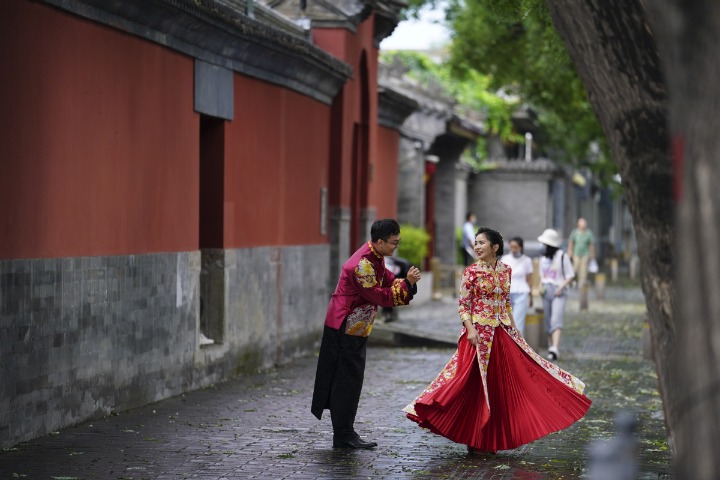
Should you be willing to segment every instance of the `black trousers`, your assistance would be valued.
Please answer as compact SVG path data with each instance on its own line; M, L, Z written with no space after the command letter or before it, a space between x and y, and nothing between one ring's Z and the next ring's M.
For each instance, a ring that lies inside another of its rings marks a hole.
M366 358L367 337L352 336L345 334L345 321L338 330L326 326L323 333L315 381L311 411L320 420L324 410L329 408L335 437L341 439L349 438L355 435L354 424L363 383Z

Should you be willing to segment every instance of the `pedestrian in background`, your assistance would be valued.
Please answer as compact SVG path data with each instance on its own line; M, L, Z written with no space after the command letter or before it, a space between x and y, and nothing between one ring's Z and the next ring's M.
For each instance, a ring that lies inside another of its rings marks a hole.
M577 227L571 233L568 240L568 253L577 272L577 277L578 287L581 289L587 285L588 271L588 266L591 261L595 261L595 239L592 231L587 226L587 221L583 218L579 218L577 222Z
M496 230L479 228L474 248L479 260L465 269L461 285L458 311L463 325L456 352L434 381L412 402L403 409L409 418L430 431L467 446L468 452L510 450L567 427L585 415L592 401L583 395L584 383L538 355L519 334L515 327L510 302L511 269L497 258L503 253L503 238Z
M474 245L475 241L475 226L476 218L474 214L469 211L466 215L466 220L463 226L462 233L462 244L465 266L468 266L475 261Z
M572 263L568 255L560 248L562 243L558 232L552 229L546 229L538 239L539 242L545 245L545 251L539 262L540 280L540 290L543 303L544 325L549 338L548 359L553 361L559 359L559 349L562 330L564 322L564 313L568 295L567 294L568 285L573 281L575 274Z
M512 314L518 331L524 337L524 331L525 321L528 309L533 306L533 299L531 290L531 286L533 269L533 263L531 258L524 254L524 240L520 237L514 237L509 242L510 253L503 256L501 261L511 268L512 274L510 288L510 299L512 310Z
M410 267L405 279L395 279L393 274L385 268L384 257L392 255L400 242L400 226L394 219L385 219L374 222L371 227L371 240L358 249L343 265L339 280L328 306L318 361L311 411L320 420L324 410L329 408L333 429L333 448L374 448L378 444L362 440L353 428L364 378L367 338L372 329L378 306L396 306L409 304L417 290L416 284L420 277L420 271L415 267Z

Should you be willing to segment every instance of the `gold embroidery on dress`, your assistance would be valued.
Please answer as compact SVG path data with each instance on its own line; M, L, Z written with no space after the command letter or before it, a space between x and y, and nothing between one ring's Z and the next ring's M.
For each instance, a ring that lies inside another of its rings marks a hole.
M503 291L509 291L509 281L510 269L499 261L495 267L485 262L480 260L465 270L460 289L459 314L462 321L469 320L473 323L496 327L501 323L510 326L509 312L509 296L505 295ZM507 287L504 290L501 286Z
M514 342L537 363L549 373L552 377L571 388L581 395L586 387L581 380L538 355L512 327L499 327L504 329ZM476 357L480 368L481 378L485 395L484 398L489 412L490 410L489 398L487 388L487 374L495 332L495 328L488 325L481 326L475 325L481 339L476 349ZM415 406L418 401L429 395L442 386L455 378L458 364L458 349L444 368L426 389L415 399L402 410L417 417ZM465 334L466 329L463 328L460 338Z

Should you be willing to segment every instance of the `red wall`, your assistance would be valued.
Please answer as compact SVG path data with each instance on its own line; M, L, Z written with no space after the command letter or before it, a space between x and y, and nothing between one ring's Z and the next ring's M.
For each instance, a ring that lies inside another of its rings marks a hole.
M351 203L352 167L353 123L359 120L359 112L358 101L356 97L359 82L357 80L359 54L356 55L353 48L355 40L352 33L344 29L313 29L314 42L321 48L336 57L350 64L353 68L353 76L345 84L338 94L333 105L333 122L329 133L332 146L330 163L329 180L330 186L329 199L331 205L348 207ZM352 59L348 59L348 50L352 52Z
M374 16L372 16L358 26L356 34L344 29L313 29L313 41L321 48L352 66L354 75L344 86L340 93L343 99L334 101L342 107L341 125L333 125L340 133L333 131L332 135L338 135L340 139L336 149L332 153L332 162L336 164L331 169L330 183L336 187L331 190L331 204L347 207L351 202L352 168L353 124L361 122L361 59L364 50L367 59L369 108L369 164L376 163L377 111L377 63L378 50L374 45L373 28ZM375 200L371 198L368 207L375 207Z
M199 116L193 112L193 60L156 45L25 0L4 3L0 23L0 57L3 61L0 96L0 258L20 258L98 255L191 250L198 247L198 194Z
M364 240L366 234L363 219L363 209L375 210L377 217L395 216L397 193L397 171L389 172L393 168L397 168L398 145L381 138L377 123L378 107L377 87L378 51L374 44L373 28L375 19L373 15L357 27L356 33L343 29L313 29L313 37L316 44L333 55L349 64L353 69L353 76L345 85L334 101L332 114L333 118L330 136L331 148L330 154L329 181L330 190L329 201L331 206L350 210L351 215L349 254ZM356 125L360 125L359 131L368 133L360 140L361 147L353 149L353 135ZM365 159L360 167L353 168L353 154ZM367 106L363 109L363 97ZM391 147L390 151L379 150ZM363 76L363 64L366 72Z
M400 136L397 131L382 126L378 126L377 160L370 184L370 197L375 203L377 210L377 218L393 218L397 216L398 166Z
M328 186L330 107L297 93L247 77L235 75L235 120L226 124L225 233L225 248L235 248L265 245L293 245L327 243L327 235L320 235L320 189Z
M237 248L267 245L294 245L328 243L327 235L320 235L320 188L328 187L330 205L349 205L354 179L351 172L353 124L361 122L361 80L356 76L343 89L332 113L330 107L291 90L235 74L235 120L217 124L221 134L209 136L211 156L221 155L220 170L211 169L205 216L200 210L200 117L193 109L193 60L161 46L35 3L18 1L5 5L0 22L0 58L4 60L0 100L0 258L19 258L103 255L192 250L199 248L201 222L218 227L205 241L210 246ZM370 207L384 213L390 205L394 216L396 188L390 180L396 174L397 140L380 140L377 128L377 50L372 43L372 19L361 24L356 35L344 30L315 30L317 43L346 61L359 73L363 51L367 57L369 160L376 175L363 188L369 189ZM377 145L384 149L387 142L393 156L377 156ZM213 183L224 193L215 199Z

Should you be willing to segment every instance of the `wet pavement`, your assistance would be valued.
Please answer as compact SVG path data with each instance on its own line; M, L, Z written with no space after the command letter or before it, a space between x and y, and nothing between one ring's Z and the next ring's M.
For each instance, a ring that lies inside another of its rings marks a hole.
M586 417L569 428L512 451L489 455L469 455L463 447L426 431L404 417L401 409L425 388L453 354L453 348L387 347L372 344L368 350L366 377L356 425L359 434L380 444L372 451L333 450L329 414L319 422L309 412L317 356L307 357L281 368L244 377L127 412L88 422L0 452L0 479L222 479L251 478L286 479L561 479L588 478L590 441L614 436L613 417L620 410L632 410L639 420L638 437L639 479L669 479L671 460L664 434L664 423L653 362L642 359L642 328L646 311L638 288L607 288L605 301L591 298L590 309L580 313L576 290L568 303L560 365L586 382L586 393L594 402ZM400 309L397 324L457 335L460 328L453 299Z

